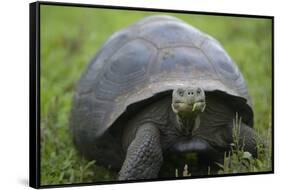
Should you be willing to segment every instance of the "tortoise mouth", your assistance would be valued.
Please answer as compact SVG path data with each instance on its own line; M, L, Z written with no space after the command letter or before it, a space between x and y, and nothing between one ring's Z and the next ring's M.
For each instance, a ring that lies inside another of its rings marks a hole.
M205 100L204 99L201 99L197 100L191 103L188 103L184 101L178 100L173 101L173 104L176 104L174 105L179 104L183 104L187 105L192 106L196 103L205 103Z
M171 104L176 108L177 107L191 107L192 109L193 103L188 103L181 101L176 101Z
M188 103L184 101L179 100L175 100L172 104L172 107L175 113L177 113L177 114L182 112L186 113L190 113L199 111L203 112L205 108L206 103L204 99L200 99L190 103Z
M182 101L174 101L173 104L176 105L187 105L192 106L193 104L194 103L189 103Z

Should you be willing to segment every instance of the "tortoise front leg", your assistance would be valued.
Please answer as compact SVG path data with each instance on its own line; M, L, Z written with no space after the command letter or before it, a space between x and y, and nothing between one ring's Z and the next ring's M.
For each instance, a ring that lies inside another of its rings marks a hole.
M254 129L250 127L243 123L241 123L239 138L239 145L243 146L243 150L246 151L250 152L254 157L257 157L257 140L256 142L257 135L254 130ZM261 143L265 146L265 143L263 142L258 142Z
M161 147L160 142L160 137L159 130L152 124L144 124L137 129L136 135L134 139L129 146L127 152L125 160L119 174L118 180L126 180L143 179L147 179L156 178L160 169L163 160Z

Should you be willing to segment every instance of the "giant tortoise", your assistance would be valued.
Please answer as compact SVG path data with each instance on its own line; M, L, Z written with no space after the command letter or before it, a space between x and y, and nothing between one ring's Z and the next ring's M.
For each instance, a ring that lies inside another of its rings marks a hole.
M225 152L231 149L233 126L233 120L237 114L241 119L240 139L243 139L244 150L256 156L256 144L254 139L253 120L253 110L245 81L237 66L222 47L219 42L210 36L187 24L181 20L170 16L149 16L126 28L113 34L105 43L88 66L77 85L70 120L70 126L73 133L75 145L82 154L90 159L95 159L97 163L118 172L118 180L150 179L159 177L162 170L172 159L174 163L184 163L183 156L189 153L196 154L198 159L210 163L221 161ZM169 175L174 176L174 171Z

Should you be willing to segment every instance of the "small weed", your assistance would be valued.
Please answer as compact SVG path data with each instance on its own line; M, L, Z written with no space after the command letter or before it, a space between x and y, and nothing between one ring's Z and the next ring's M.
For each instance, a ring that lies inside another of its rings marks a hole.
M191 176L191 174L188 169L188 165L186 163L183 170L182 176L185 177ZM176 167L175 172L175 177L179 177L178 169Z
M229 153L225 153L224 159L224 163L223 164L217 163L219 165L220 169L217 174L227 174L246 173L266 171L270 171L271 169L271 146L268 146L268 144L265 144L258 140L259 139L267 139L257 136L256 139L258 156L255 159L249 152L245 151L244 150L244 140L243 138L241 142L240 135L241 123L241 119L240 117L239 119L237 114L236 117L233 122L234 125L233 130L233 141L232 145L231 150Z

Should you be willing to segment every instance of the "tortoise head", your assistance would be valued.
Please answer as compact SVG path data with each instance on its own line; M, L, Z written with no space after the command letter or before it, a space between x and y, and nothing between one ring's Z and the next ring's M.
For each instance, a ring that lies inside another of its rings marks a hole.
M177 88L173 90L172 98L172 102L171 106L173 111L177 116L178 119L180 123L179 127L181 131L186 131L187 129L191 132L197 128L198 128L199 123L195 121L197 120L198 122L199 118L199 114L204 111L204 110L206 106L205 93L203 89L199 87L187 87L183 88Z
M172 96L172 108L174 112L175 113L180 116L188 116L199 113L204 111L206 103L205 102L205 93L203 89L199 87L188 87L184 88L180 88L174 89Z

